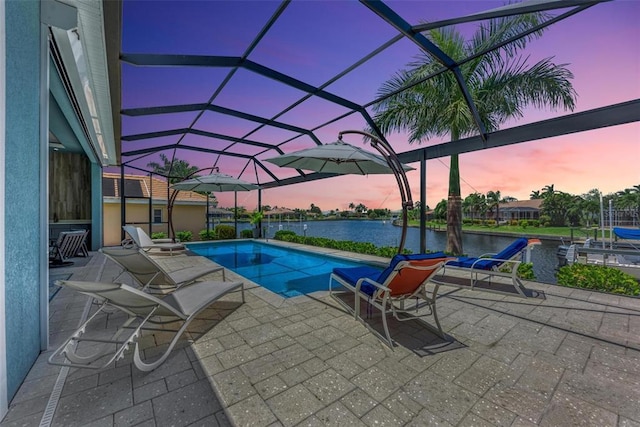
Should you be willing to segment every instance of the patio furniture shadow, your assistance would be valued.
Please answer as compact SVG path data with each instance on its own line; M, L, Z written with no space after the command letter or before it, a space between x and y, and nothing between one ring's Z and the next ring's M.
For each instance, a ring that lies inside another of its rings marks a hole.
M465 345L449 335L445 333L443 338L426 326L429 324L420 318L416 318L411 322L398 321L394 316L387 314L387 324L396 345L406 348L414 352L418 356L423 357L466 347ZM380 310L370 307L368 302L364 301L360 304L362 318L366 320L368 327L384 337L384 328ZM351 291L350 292L334 293L333 298L339 298L345 304L353 306L354 302L354 295ZM333 306L341 310L343 309L338 306ZM405 314L407 318L412 314Z

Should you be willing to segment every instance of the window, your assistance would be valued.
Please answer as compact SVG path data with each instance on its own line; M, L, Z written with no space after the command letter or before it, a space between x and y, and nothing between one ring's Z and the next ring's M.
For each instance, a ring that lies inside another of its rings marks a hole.
M153 212L153 223L162 223L162 209L154 209Z

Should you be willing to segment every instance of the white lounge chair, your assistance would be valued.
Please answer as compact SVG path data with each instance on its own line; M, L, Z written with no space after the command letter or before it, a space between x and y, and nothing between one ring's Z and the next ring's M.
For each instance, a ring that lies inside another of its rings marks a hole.
M153 370L166 360L182 334L194 318L202 311L223 296L232 291L240 290L243 304L245 302L243 282L197 282L179 289L161 299L124 284L72 281L56 281L57 285L75 290L101 302L99 309L66 340L48 359L49 364L94 369L101 369L122 358L130 345L135 344L133 361L136 367L143 371ZM149 323L156 325L171 323L182 320L182 326L177 330L165 330L176 333L164 353L153 362L147 363L142 360L137 340L144 329L159 330L155 328L144 327ZM104 332L104 326L94 327L94 323L104 322L104 316L98 316L102 313L109 314L113 312L113 307L127 314L128 318L110 339L103 339L100 332ZM81 342L93 343L96 347L78 348ZM129 335L123 339L118 339L126 331L130 331ZM80 355L81 351L90 351L88 355ZM105 357L109 358L105 361L99 362ZM85 338L85 334L93 336Z
M117 281L122 274L127 273L146 291L150 289L164 289L171 288L175 289L195 281L206 275L217 272L222 272L222 281L226 280L224 267L220 267L212 264L204 266L190 267L172 271L167 271L141 249L135 248L130 249L118 247L106 247L100 249L100 252L120 266L124 270L112 281Z
M151 239L148 235L142 228L135 226L128 225L122 227L131 238L137 247L146 251L153 249L159 249L165 251L169 251L172 256L174 250L183 250L186 248L180 243L174 242L170 239Z

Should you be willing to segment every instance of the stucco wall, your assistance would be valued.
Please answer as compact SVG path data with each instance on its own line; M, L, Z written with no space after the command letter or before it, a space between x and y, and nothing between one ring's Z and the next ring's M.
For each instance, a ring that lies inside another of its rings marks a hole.
M40 31L39 2L33 1L5 1L6 43L6 167L5 219L6 335L7 391L8 399L12 398L40 352L40 281L45 279L40 277L40 201L45 189L40 188L40 138L39 134L40 112Z
M192 231L194 240L199 240L198 234L201 230L206 228L205 217L206 207L197 205L176 205L174 208L173 221L175 231ZM120 203L104 203L104 246L111 246L120 244L121 240L121 218ZM148 224L149 218L149 208L147 203L139 203L132 202L127 203L126 218L126 223L136 223L150 235ZM167 232L167 223L153 225L152 232ZM167 221L167 206L158 204L153 206L153 209L163 209L162 220Z

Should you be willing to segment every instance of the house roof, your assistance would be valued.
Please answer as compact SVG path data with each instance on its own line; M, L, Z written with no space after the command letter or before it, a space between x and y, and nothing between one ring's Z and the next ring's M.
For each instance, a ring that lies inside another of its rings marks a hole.
M544 199L533 199L529 200L525 200L509 202L500 204L500 210L513 210L522 209L520 210L526 209L530 210L531 209L537 209L537 210L541 209L541 205Z
M125 182L124 195L128 198L149 198L151 195L153 200L159 200L166 201L168 192L168 182L164 180L143 175L125 174ZM123 193L121 186L120 174L104 172L103 175L103 197L111 197L120 198ZM206 196L190 191L180 191L176 197L176 203L206 203Z

